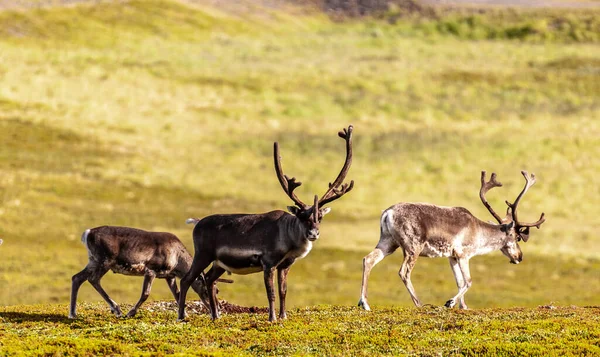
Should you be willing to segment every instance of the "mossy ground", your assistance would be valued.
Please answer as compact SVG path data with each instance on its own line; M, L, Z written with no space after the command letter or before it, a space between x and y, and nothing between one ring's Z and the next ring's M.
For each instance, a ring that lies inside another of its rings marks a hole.
M426 17L388 12L373 18L334 21L312 11L255 5L232 9L210 7L207 1L117 1L0 12L0 239L0 305L55 303L61 307L16 307L3 310L5 334L13 336L2 347L15 352L9 341L30 332L5 312L17 311L62 321L69 295L71 276L83 268L88 257L78 238L86 228L107 224L174 232L191 248L191 228L183 224L187 217L230 212L263 212L289 205L272 171L272 141L280 141L285 172L305 182L298 192L305 199L323 191L343 163L343 146L335 132L351 123L355 126L355 158L348 178L356 180L356 189L333 205L322 225L322 236L311 253L291 269L289 301L292 309L319 304L353 306L358 299L362 258L377 244L380 211L399 201L424 201L450 206L463 206L485 221L490 218L477 197L480 170L496 171L504 185L487 196L499 211L504 199L513 200L523 185L520 169L536 172L538 182L522 201L522 218L534 220L544 210L549 220L523 245L524 263L513 267L498 253L472 260L474 283L466 298L471 308L527 307L524 314L537 314L536 305L598 305L599 236L600 191L595 179L600 169L600 69L596 10L453 12ZM412 314L410 299L397 275L402 253L396 253L374 268L369 297L378 320L385 313ZM424 302L441 306L456 290L447 260L419 259L412 279ZM221 287L222 297L242 305L266 305L261 275L234 277L236 283ZM140 293L141 279L109 274L102 282L115 301L133 303ZM525 345L531 354L542 336L497 347L513 350L459 350L464 351L518 354ZM249 352L248 346L228 350L211 336L201 344L208 351ZM443 312L449 316L501 316L504 309L467 312ZM378 353L438 353L399 344ZM171 299L166 284L157 280L151 299ZM98 294L85 283L79 301L100 301ZM110 342L104 353L127 353L125 343ZM66 334L46 346L71 346ZM317 350L293 349L289 353L328 353L317 343ZM308 308L306 314L331 314L330 308ZM574 309L576 315L591 316L596 309ZM96 315L106 317L106 308L100 303ZM116 326L134 326L132 321L118 321ZM51 334L52 328L42 324L39 331ZM531 25L533 31L510 30ZM355 314L350 307L332 309ZM458 353L448 347L443 354ZM352 354L341 349L330 353Z
M96 304L86 304L81 311L83 315L79 320L68 320L63 313L64 305L40 305L0 308L0 332L4 333L0 345L0 353L7 356L24 354L93 356L98 355L274 355L395 355L462 355L475 356L520 355L537 356L560 355L568 356L600 354L600 312L598 307L561 307L547 306L536 308L487 309L471 311L450 310L443 308L377 308L369 312L346 306L323 306L294 309L290 311L288 320L274 323L267 322L266 314L243 314L225 315L214 323L207 315L191 315L186 323L177 323L175 311L141 312L137 318L119 319L109 316L105 308Z

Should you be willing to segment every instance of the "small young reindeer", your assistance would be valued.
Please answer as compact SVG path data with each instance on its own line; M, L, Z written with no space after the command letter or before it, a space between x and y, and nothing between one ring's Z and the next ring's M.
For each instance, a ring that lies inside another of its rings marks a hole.
M290 268L295 261L306 256L312 248L313 242L319 238L319 225L324 215L330 212L330 208L323 208L323 206L341 197L353 188L353 180L348 184L342 184L350 167L352 159L352 125L337 134L346 141L346 160L339 174L322 197L315 196L312 207L304 203L292 192L302 184L285 175L281 167L278 142L274 142L274 162L276 174L283 189L295 205L287 208L292 214L279 210L261 214L238 214L214 215L199 219L189 219L187 223L195 223L193 234L195 253L191 269L181 280L181 291L179 299L179 321L185 318L185 305L186 293L191 283L201 275L211 262L215 262L206 275L206 284L209 296L212 320L219 318L214 287L215 280L225 272L244 275L263 271L265 284L269 305L269 321L275 321L275 294L273 284L275 271L277 271L280 307L279 318L286 319L285 302L287 290L287 276Z
M417 308L422 305L416 294L410 279L411 272L419 256L432 257L448 257L459 290L455 296L446 302L445 307L454 307L458 299L460 309L468 309L463 298L472 283L469 268L469 259L477 255L481 255L499 250L510 259L510 263L517 264L522 261L522 253L518 241L528 241L530 227L539 227L545 221L544 212L536 223L524 223L518 220L517 211L519 202L522 197L535 182L535 174L529 176L527 172L521 171L526 181L525 187L512 204L506 201L508 207L506 216L502 218L496 214L484 196L489 189L502 186L496 179L496 174L492 173L490 181L485 182L486 171L481 172L481 181L480 198L485 206L498 222L498 224L486 223L473 216L467 209L460 207L445 207L422 203L399 203L385 210L381 217L381 236L376 248L363 259L363 273L361 295L358 305L369 312L370 308L367 299L367 282L371 269L386 256L391 254L400 246L404 253L404 259L399 274Z
M88 264L83 270L72 277L72 287L69 318L76 318L76 301L79 288L87 279L109 305L112 312L119 318L122 314L119 306L109 297L100 284L101 278L110 270L120 274L138 276L144 276L142 295L134 307L127 313L127 317L133 317L149 296L154 278L164 278L168 285L176 301L180 301L175 277L181 278L189 270L192 263L192 258L180 240L174 234L163 232L148 232L143 230L125 227L107 226L102 226L86 230L81 237L82 243L87 247L89 260ZM191 282L192 288L197 292L204 304L208 307L208 293L201 280Z

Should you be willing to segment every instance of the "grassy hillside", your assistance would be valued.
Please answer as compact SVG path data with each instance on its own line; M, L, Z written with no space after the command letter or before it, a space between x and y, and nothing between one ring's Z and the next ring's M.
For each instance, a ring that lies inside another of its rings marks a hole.
M107 317L106 312L95 305L87 305L83 311L85 317L76 321L67 320L62 313L65 306L36 305L0 309L0 330L4 335L0 345L0 353L8 356L26 353L41 355L169 355L291 355L424 355L457 355L480 356L515 355L539 356L558 355L569 356L600 354L600 325L598 308L567 307L555 309L550 306L530 309L522 309L463 311L427 307L420 309L386 308L367 313L351 307L325 306L295 309L286 322L268 323L265 314L246 314L226 315L213 324L207 315L192 315L186 324L175 323L176 311L142 312L141 316L126 320Z
M524 246L525 264L513 268L499 254L474 260L474 286L467 296L471 307L532 306L549 303L597 305L598 250L600 192L595 180L600 168L600 59L594 10L544 13L494 12L484 14L450 13L437 18L383 14L381 19L335 22L318 13L250 6L245 12L212 8L204 2L132 1L0 12L0 238L0 305L68 302L71 276L84 267L87 257L78 237L85 228L108 224L174 232L191 248L191 229L183 224L187 217L230 212L263 212L290 204L278 184L272 168L272 141L281 143L284 170L305 183L298 191L303 200L323 191L342 165L344 147L335 132L351 123L355 126L355 158L349 177L356 181L356 189L334 204L322 227L322 237L309 257L293 268L290 278L290 304L297 307L313 304L356 304L360 282L361 259L377 244L380 211L399 201L421 201L466 207L485 221L491 218L477 197L480 170L496 171L505 187L489 192L490 202L501 211L504 199L513 200L523 185L522 168L536 173L539 181L523 200L521 217L531 221L546 211L547 221ZM413 280L424 301L441 305L455 290L447 261L420 259ZM397 274L402 256L399 252L375 268L371 288L372 306L411 305ZM235 277L236 284L222 288L222 296L242 304L266 304L260 276ZM142 280L110 275L104 285L115 300L131 302L138 297ZM501 31L546 18L546 27L517 36L479 36L478 28ZM101 299L86 283L80 296L82 302ZM157 281L153 299L170 297L165 284ZM459 23L459 31L449 30L447 23Z

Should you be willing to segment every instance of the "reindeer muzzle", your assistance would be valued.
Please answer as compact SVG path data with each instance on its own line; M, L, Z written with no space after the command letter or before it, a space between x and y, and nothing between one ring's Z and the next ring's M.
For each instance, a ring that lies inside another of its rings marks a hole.
M511 264L515 264L515 265L520 263L523 259L522 253L521 255L520 253L517 259L515 259L511 258L510 261Z
M319 230L317 229L310 229L307 235L307 239L310 241L314 241L318 239L320 234Z

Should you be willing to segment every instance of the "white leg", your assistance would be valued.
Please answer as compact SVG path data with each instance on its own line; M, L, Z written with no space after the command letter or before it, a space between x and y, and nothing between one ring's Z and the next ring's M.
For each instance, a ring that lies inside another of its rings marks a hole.
M459 290L465 285L463 277L463 275L458 264L458 260L454 257L450 257L449 259L450 265L451 267L455 278L456 284ZM463 309L467 309L468 308L466 304L464 299L464 295L460 297L459 302L459 308Z
M404 259L403 263L399 272L400 277L404 283L412 299L415 306L420 307L423 305L418 298L415 291L411 281L411 273L414 266L418 257L418 254L410 253L404 251Z
M384 252L380 248L375 248L373 251L363 258L363 273L360 299L358 303L358 306L363 308L364 310L369 311L371 310L367 300L367 290L368 278L373 267L382 260L385 256Z
M472 284L469 267L469 262L468 258L458 258L457 261L459 269L462 274L463 282L463 286L459 288L459 290L456 296L446 302L445 306L450 308L456 305L456 300L463 298L465 294L471 286Z

